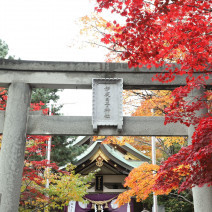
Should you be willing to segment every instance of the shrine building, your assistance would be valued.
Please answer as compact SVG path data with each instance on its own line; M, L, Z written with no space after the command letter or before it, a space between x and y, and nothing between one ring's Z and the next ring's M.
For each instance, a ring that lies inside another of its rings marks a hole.
M80 202L71 201L66 209L66 212L89 212L93 211L100 212L106 211L123 212L140 212L144 209L142 203L137 203L133 197L131 202L122 206L119 209L117 204L115 204L118 195L126 190L123 186L124 180L132 169L137 167L145 162L149 162L150 158L146 156L129 144L126 144L122 146L111 144L101 144L102 140L92 141L90 136L79 136L73 144L74 145L79 145L87 144L88 148L80 155L76 157L75 164L77 166L75 170L77 174L78 173L85 175L97 169L100 169L91 185L85 198L89 203L85 204Z

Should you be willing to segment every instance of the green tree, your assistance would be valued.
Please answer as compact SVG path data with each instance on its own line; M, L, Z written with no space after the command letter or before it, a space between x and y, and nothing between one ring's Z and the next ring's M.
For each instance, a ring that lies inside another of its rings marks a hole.
M0 59L2 59L6 58L6 57L8 54L9 49L7 44L3 41L0 39Z
M51 161L56 163L59 165L57 166L62 166L68 163L72 163L74 162L74 158L83 152L87 147L87 145L77 146L72 146L72 144L76 137L64 136L54 136L52 139L53 147L51 153Z
M4 42L1 38L0 41L0 59L14 59L14 56L12 56L8 55L9 51L9 47L8 46L5 42L5 40Z
M58 90L59 89L46 89L36 88L38 89L33 89L32 94L31 102L34 103L39 103L40 101L44 103L45 104L49 103L51 99L52 100L55 102L59 99L59 95L57 94Z
M192 200L193 200L191 192L183 192L179 195L177 192L173 191L168 195L162 195L158 196L158 205L163 205L165 208L165 212L193 212L193 206L192 208L193 203ZM142 203L146 209L150 210L151 212L152 207L153 197L151 194L146 200L142 201Z

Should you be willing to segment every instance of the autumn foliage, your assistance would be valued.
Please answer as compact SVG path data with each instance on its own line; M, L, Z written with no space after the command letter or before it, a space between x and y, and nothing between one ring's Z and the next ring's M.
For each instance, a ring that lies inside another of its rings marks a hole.
M133 169L128 176L129 177L126 177L124 186L129 188L128 190L119 195L117 200L120 206L121 205L122 205L126 203L126 202L130 202L132 196L136 196L136 200L139 201L146 199L149 195L150 194L152 193L156 178L155 172L159 169L159 165L154 165L147 163L143 163L142 165L138 167Z
M211 50L210 48L211 32L210 24L211 20L210 12L211 8L211 0L207 1L184 0L170 1L172 0L162 1L158 0L154 1L134 0L129 0L125 1L119 0L97 0L98 4L97 11L101 12L103 8L110 9L112 13L116 13L126 18L123 25L116 20L112 23L116 25L115 33L106 34L102 40L105 44L112 43L116 43L116 46L123 47L122 60L128 60L131 67L140 66L151 64L157 67L164 63L164 60L171 62L174 62L181 65L181 68L170 69L168 65L169 73L162 75L158 75L156 79L163 80L173 80L175 75L190 74L198 70L204 72L210 68L211 60ZM181 54L178 53L180 50Z
M174 80L177 75L186 75L187 86L176 89L173 93L173 102L170 107L166 112L166 123L180 121L189 125L189 123L182 121L188 117L195 118L189 114L203 106L205 106L199 98L195 105L187 107L188 101L184 100L193 89L205 85L205 80L209 79L211 71L211 50L210 46L211 34L211 21L210 10L212 1L196 1L192 0L164 1L155 0L157 1L129 0L125 1L115 0L97 0L99 6L95 9L100 13L104 8L111 9L111 13L116 13L125 18L120 24L116 19L112 24L117 26L110 34L105 33L101 41L106 44L116 46L122 49L121 58L124 61L128 61L129 67L139 67L146 66L150 69L153 65L157 68L162 67L163 73L156 74L154 80L158 80L162 82L169 82ZM204 73L196 77L194 73ZM189 111L188 116L187 111Z
M0 88L0 110L5 110L7 97L6 92L7 94L7 90L3 88Z
M211 15L212 1L182 0L152 0L148 1L140 0L97 0L98 4L96 11L100 13L105 9L109 10L123 18L108 22L108 26L117 26L113 30L103 35L101 42L115 50L119 49L118 53L122 61L127 61L130 67L136 67L141 68L145 66L150 69L154 67L163 71L155 75L153 79L164 83L168 83L174 80L179 76L186 78L186 85L176 88L172 93L172 98L169 107L164 108L165 116L165 124L173 122L179 122L187 126L194 125L196 130L192 138L192 144L183 148L176 154L172 156L160 166L154 186L152 187L155 192L163 190L165 193L179 187L179 191L206 184L210 187L212 182L211 153L212 132L211 118L211 114L206 112L203 117L199 111L207 108L210 112L209 103L207 100L211 100L211 92L206 92L198 96L192 96L192 94L201 90L207 89L206 84L207 80L211 78L211 64L212 60L211 47L211 41L212 37L211 28ZM129 190L133 194L135 194L133 190Z
M163 190L172 189L174 185L182 191L186 189L191 188L195 185L204 186L202 185L206 184L211 187L212 183L212 156L211 158L212 152L212 117L208 117L208 118L201 120L193 135L192 145L187 146L182 148L178 153L168 158L160 168L157 174L157 180L154 189L159 189L163 188Z

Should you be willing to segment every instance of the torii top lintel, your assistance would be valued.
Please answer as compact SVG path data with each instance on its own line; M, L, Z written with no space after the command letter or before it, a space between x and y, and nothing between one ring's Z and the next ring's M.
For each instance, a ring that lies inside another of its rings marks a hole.
M149 69L145 67L139 68L128 68L128 63L110 63L88 62L59 62L37 61L9 60L5 60L3 58L0 62L0 87L7 87L14 81L24 82L30 84L31 87L38 88L51 88L72 89L76 88L81 89L91 89L92 83L92 78L123 78L123 85L124 89L172 89L176 87L181 86L185 84L185 76L177 76L174 81L166 84L156 81L152 81L153 76L157 73L162 73L164 68L164 67L157 68L153 67ZM207 81L208 87L211 87L212 80L211 78ZM199 75L196 72L195 75Z

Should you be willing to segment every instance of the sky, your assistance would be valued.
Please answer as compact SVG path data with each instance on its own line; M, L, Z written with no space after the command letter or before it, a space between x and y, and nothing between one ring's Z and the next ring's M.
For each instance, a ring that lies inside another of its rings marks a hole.
M79 21L79 18L91 14L94 10L95 4L95 0L14 0L0 0L0 38L4 40L9 45L10 53L11 54L24 60L34 60L57 61L72 61L99 62L104 61L105 57L103 52L106 51L101 48L78 48L78 43L81 42L86 41L86 37L82 37L79 33L82 26Z
M80 30L83 25L79 22L79 18L90 14L94 11L95 4L95 0L0 0L0 39L4 40L9 45L9 53L23 60L59 61L70 61L93 62L104 62L105 60L106 49L101 48L87 47L82 48L87 37L80 35ZM65 90L60 95L61 97L59 103L64 103L62 114L66 115L91 115L91 109L92 103L91 94L92 96L91 90Z

